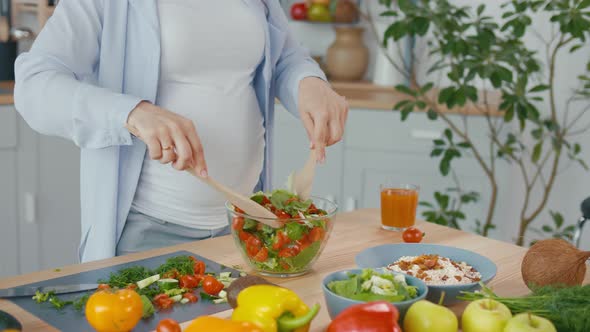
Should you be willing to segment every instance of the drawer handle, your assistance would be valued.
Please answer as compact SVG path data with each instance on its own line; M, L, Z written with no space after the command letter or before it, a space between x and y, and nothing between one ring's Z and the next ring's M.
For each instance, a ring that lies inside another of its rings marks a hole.
M431 130L424 130L416 129L411 131L411 137L416 139L427 140L432 140L439 139L442 137L442 133L437 131Z

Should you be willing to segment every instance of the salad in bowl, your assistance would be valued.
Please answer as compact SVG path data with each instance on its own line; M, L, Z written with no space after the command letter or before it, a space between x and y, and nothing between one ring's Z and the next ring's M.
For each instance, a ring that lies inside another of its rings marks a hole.
M311 267L321 253L329 237L333 224L333 218L337 210L336 204L323 198L313 197L307 200L303 200L293 193L286 190L276 190L270 193L259 192L251 196L251 199L275 214L277 218L273 220L282 223L281 228L274 228L257 221L263 218L248 215L238 208L230 203L226 204L229 219L234 240L244 259L254 270L263 275L278 277L288 277L302 275L309 271Z

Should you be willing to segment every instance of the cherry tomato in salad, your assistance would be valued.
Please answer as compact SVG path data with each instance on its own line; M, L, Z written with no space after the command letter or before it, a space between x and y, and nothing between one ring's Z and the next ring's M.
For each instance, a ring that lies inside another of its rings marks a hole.
M179 275L177 270L175 269L172 270L167 272L162 275L162 279L178 279L178 275Z
M291 215L286 212L282 210L277 210L275 214L277 215L278 219L291 219L292 217Z
M239 230L243 229L243 228L245 221L244 217L239 216L235 216L234 218L233 216L232 227L235 230Z
M246 212L236 206L234 206L235 213L236 212L242 214L243 214Z
M186 288L190 289L197 288L199 285L200 281L201 280L192 275L185 275L180 278L179 282L179 286L182 288Z
M261 201L261 205L264 205L271 204L271 202L269 198L265 196L264 196Z
M281 257L286 258L293 257L298 255L300 251L300 247L298 246L295 246L291 247L285 248L279 251L278 256Z
M194 303L198 301L198 297L194 294L192 293L185 293L184 295L183 293L183 298L184 298L188 299L190 303Z
M268 249L265 247L264 247L259 250L259 251L253 258L255 261L262 262L266 261L268 258Z
M409 243L417 243L421 242L425 234L425 233L414 227L409 227L403 232L402 237L404 242Z
M322 240L324 236L324 232L323 228L319 227L315 227L310 231L309 236L309 241L313 243L314 242L316 242Z
M153 300L153 302L159 309L164 310L172 307L174 303L174 302L167 294L163 293L162 294L156 295Z
M223 283L219 282L215 277L208 275L204 277L203 282L203 291L208 294L211 295L217 295L224 287Z
M289 270L291 268L289 264L283 261L280 261L279 264L284 270Z
M201 275L205 274L206 270L206 266L204 262L200 261L197 260L194 264L193 266L194 274L197 275Z
M172 319L168 318L161 320L158 324L156 330L156 332L181 332L181 328L178 322Z
M310 240L308 235L305 235L300 239L296 241L295 242L297 246L298 246L300 250L303 250L310 246L311 244Z
M288 237L286 233L282 231L278 231L274 242L272 246L273 251L274 250L279 250L290 243L292 240Z
M248 232L240 230L238 234L239 239L245 243L248 241L248 240L252 235Z

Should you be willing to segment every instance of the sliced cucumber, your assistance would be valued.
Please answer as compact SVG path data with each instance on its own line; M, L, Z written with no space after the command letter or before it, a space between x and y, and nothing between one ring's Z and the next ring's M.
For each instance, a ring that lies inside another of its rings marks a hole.
M190 300L186 298L182 298L180 301L181 304L187 304L189 301Z
M248 275L247 274L246 272L240 272L240 275L239 273L240 277L244 277Z
M231 278L231 276L232 272L221 272L218 279L226 279Z
M165 290L167 291L163 292L169 296L172 296L181 295L188 291L186 290L188 289L184 289L176 288L175 289Z
M160 275L158 274L156 274L145 279L138 281L137 284L138 288L141 289L145 288L156 282L160 279Z
M177 296L173 296L169 298L171 299L175 302L180 302L182 299L183 298L182 295L175 295Z
M165 290L169 290L179 288L178 286L179 284L178 280L174 279L170 279L168 278L166 279L162 279L158 280L158 283L161 289Z

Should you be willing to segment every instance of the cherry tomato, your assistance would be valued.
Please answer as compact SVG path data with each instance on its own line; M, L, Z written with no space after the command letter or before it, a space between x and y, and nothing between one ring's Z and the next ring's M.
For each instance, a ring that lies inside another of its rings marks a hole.
M181 332L181 328L179 324L179 323L172 319L168 318L161 320L158 324L156 330L156 332Z
M322 240L324 236L324 232L323 228L319 227L315 227L310 231L309 236L309 241L313 243L314 242L316 242Z
M200 261L196 261L193 266L194 274L196 275L200 275L205 274L206 270L206 266L204 262Z
M240 240L246 243L248 240L252 235L248 232L240 230L238 234Z
M173 269L163 274L162 277L163 279L167 278L170 279L178 279L178 271L175 269Z
M142 316L142 301L137 292L128 289L112 290L100 290L91 295L88 300L86 305L85 312L86 318L91 326L98 332L122 332L131 331L137 324Z
M279 250L290 243L291 239L287 236L285 232L281 231L278 231L276 236L275 241L272 246L273 251L274 250Z
M252 235L247 241L247 244L250 245L257 247L260 247L262 243L261 242L256 236Z
M194 294L192 293L185 293L184 295L183 293L183 298L184 298L188 299L190 303L194 303L198 301L198 297Z
M281 257L286 258L293 257L298 255L300 251L300 247L298 246L295 246L291 247L285 248L279 251L278 256Z
M282 210L278 210L277 212L276 210L276 214L278 218L279 219L291 219L292 217L291 215L286 212Z
M234 218L233 216L232 228L235 230L239 230L243 229L243 228L245 221L244 217L239 216L235 216Z
M403 232L402 237L404 242L409 243L417 243L421 242L425 234L425 233L414 227L409 227Z
M246 212L242 210L236 206L234 206L235 213L236 212L242 214L243 214Z
M259 250L259 252L252 258L256 261L259 262L263 262L267 260L268 258L268 249L264 247Z
M269 198L265 196L262 198L261 205L264 205L271 204L271 202Z
M208 275L204 277L203 282L203 291L208 294L211 295L217 295L224 287L224 285L215 278L212 276Z
M99 284L97 290L106 290L110 289L110 286L107 284Z
M199 285L200 280L195 277L196 276L189 275L185 275L180 278L179 282L179 286L182 288L186 288L190 289L197 288Z
M134 290L138 287L137 286L136 284L130 284L128 285L127 285L126 289Z
M284 262L285 261L280 261L279 264L284 270L289 270L291 268L288 263Z
M294 4L293 4L290 11L291 15L294 20L305 20L307 17L307 7L305 3L296 3Z
M160 294L156 295L153 299L154 302L157 302L163 299L166 299L170 297L167 294L163 293Z
M305 249L311 245L310 239L308 235L307 235L305 236L304 236L300 239L296 241L295 242L297 246L299 246L300 251Z

